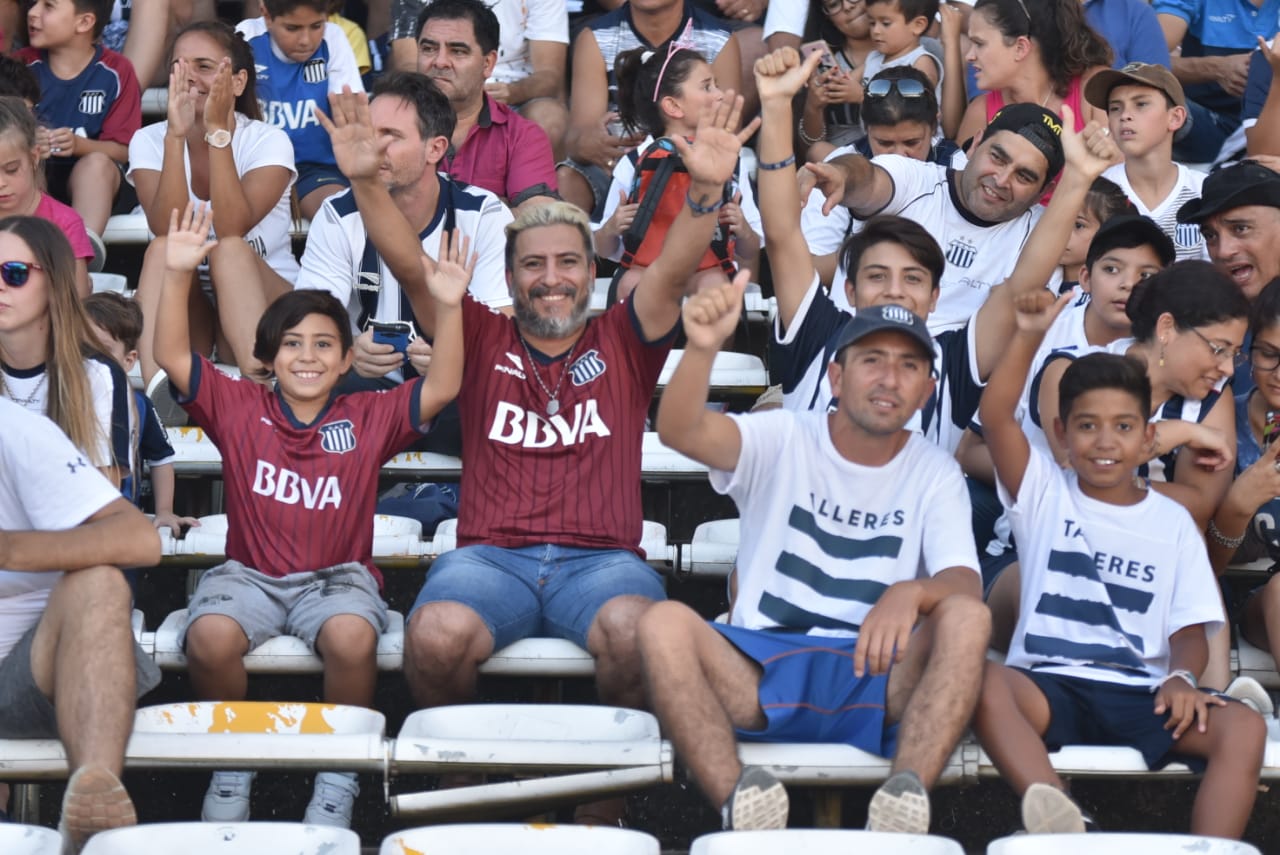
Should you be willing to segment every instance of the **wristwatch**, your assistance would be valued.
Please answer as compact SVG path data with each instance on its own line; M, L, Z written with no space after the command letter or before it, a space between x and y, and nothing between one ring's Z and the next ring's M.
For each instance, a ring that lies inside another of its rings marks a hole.
M206 143L212 147L220 149L226 148L232 142L232 135L230 131L225 129L220 129L215 131L206 133L204 138Z

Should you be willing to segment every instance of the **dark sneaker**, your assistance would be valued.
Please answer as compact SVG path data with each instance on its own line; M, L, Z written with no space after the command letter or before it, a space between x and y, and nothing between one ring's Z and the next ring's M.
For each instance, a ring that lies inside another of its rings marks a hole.
M744 767L730 796L721 809L723 828L727 830L758 830L786 828L789 810L789 800L785 787L771 773L760 767Z
M111 771L99 766L86 766L79 769L71 776L65 792L59 829L64 841L64 852L79 853L92 835L100 831L137 824L136 813L130 798L122 783Z
M1061 833L1084 833L1092 823L1074 801L1062 790L1047 784L1035 783L1030 786L1023 796L1021 809L1024 827L1030 834Z
M901 771L890 777L874 794L869 804L867 830L928 835L930 821L930 804L927 790L916 774L910 771Z

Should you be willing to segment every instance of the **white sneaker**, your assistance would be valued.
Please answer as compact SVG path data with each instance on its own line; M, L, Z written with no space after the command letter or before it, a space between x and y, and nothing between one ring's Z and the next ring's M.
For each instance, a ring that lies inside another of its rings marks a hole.
M1021 810L1024 827L1029 834L1063 833L1084 833L1089 823L1079 806L1064 792L1047 784L1034 783L1027 790L1022 797Z
M202 821L223 823L248 821L250 813L250 799L252 784L257 773L244 771L214 771L203 802L201 817Z
M354 773L321 772L316 775L313 796L304 815L305 824L350 828L352 817L354 801L359 792L359 787Z
M1275 711L1273 702L1269 693L1258 681L1251 677L1242 676L1234 679L1226 689L1224 694L1241 702L1258 712L1265 717L1273 715Z
M789 810L789 798L784 785L765 769L755 766L746 766L742 771L729 798L721 808L722 826L725 830L761 830L786 828Z
M874 793L868 807L867 830L925 835L929 833L930 819L930 803L928 793L918 776L913 771L905 770L892 775Z

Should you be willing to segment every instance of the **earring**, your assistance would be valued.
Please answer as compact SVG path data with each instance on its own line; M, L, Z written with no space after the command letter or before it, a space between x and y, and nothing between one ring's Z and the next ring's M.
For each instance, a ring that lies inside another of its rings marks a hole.
M1165 364L1165 348L1163 343L1162 343L1159 357L1158 364L1162 368Z

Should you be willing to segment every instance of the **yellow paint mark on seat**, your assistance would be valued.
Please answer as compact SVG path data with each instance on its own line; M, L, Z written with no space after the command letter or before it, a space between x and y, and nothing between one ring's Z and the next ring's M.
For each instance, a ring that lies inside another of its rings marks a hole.
M324 712L334 709L334 705L257 702L228 702L215 704L208 733L221 733L334 734L336 729L325 719Z

